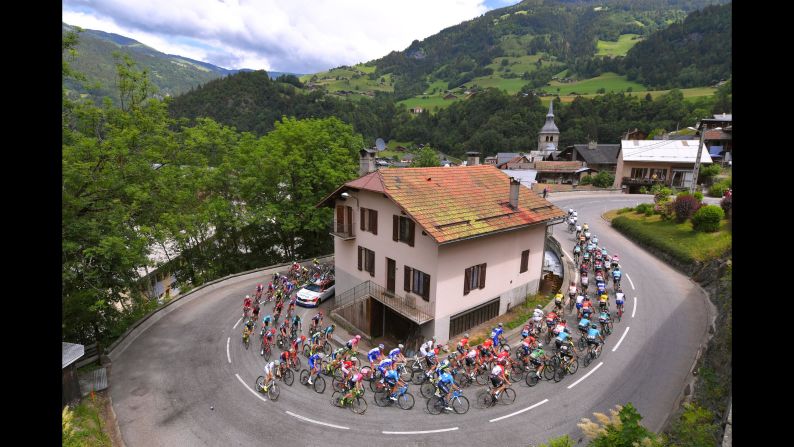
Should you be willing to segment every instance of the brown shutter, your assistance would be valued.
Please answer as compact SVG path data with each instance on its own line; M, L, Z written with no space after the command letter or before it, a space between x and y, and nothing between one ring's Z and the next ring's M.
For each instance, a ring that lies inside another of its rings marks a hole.
M481 289L485 287L486 269L486 264L485 263L480 265L479 280L479 288Z
M522 252L521 263L520 269L520 273L526 272L528 269L528 262L529 250L526 250Z
M377 235L377 222L378 214L376 210L369 210L370 228L374 235Z
M347 207L347 232L351 235L353 234L352 219L352 207L348 206Z
M466 270L465 268L464 281L464 295L466 295L469 293L470 289L469 287L471 278L471 268L467 268Z
M342 205L338 205L337 208L336 217L337 223L336 228L336 232L341 233L345 232L344 231L344 206Z
M360 246L358 246L358 270L362 270L362 247Z
M399 221L399 216L395 215L393 215L393 239L394 241L398 241Z
M409 219L406 220L408 220L409 232L409 239L408 243L412 248L414 244L415 225L413 221Z
M365 231L365 215L366 209L364 208L360 208L360 229L361 231Z
M407 266L404 266L404 290L410 292L411 290L411 268Z
M367 250L367 261L369 265L369 269L370 275L374 277L375 271L375 252L370 250Z
M430 275L424 274L423 275L423 292L422 296L424 300L429 301L430 278Z

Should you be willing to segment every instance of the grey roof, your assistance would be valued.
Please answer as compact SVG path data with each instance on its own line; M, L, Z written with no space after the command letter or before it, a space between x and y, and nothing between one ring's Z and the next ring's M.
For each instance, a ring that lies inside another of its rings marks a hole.
M523 170L499 170L504 174L509 177L514 177L518 179L520 183L529 187L534 183L536 183L537 170L531 169L527 169Z
M559 130L554 122L553 105L553 99L550 103L549 111L546 116L546 121L544 125L540 131L540 133L555 133L559 134Z
M522 155L518 153L497 153L496 157L497 159L497 165L499 165L508 161L520 155Z
M65 368L83 356L85 352L83 345L64 342L62 342L62 368Z
M588 149L588 144L575 144L573 149L577 151L577 160L581 158L589 165L598 164L617 164L617 156L621 146L620 144L598 144L595 149Z

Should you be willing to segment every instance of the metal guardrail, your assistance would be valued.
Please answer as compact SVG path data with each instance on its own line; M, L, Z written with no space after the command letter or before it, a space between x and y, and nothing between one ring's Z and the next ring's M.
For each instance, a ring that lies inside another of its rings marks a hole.
M398 313L406 317L420 325L425 323L434 319L435 309L435 302L425 301L420 297L413 294L400 296L390 292L380 285L368 280L337 296L334 307L330 311L337 311L343 308L360 302L368 298L373 298Z

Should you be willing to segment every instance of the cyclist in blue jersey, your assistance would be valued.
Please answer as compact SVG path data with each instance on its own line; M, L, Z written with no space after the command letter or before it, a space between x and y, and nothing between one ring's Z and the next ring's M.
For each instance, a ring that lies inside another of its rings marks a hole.
M591 323L589 319L584 317L579 321L578 326L578 328L582 334L586 336L586 334L588 331Z
M376 365L383 356L383 351L385 347L382 343L380 345L370 350L367 355L368 359L370 362L370 366L374 369Z
M319 371L320 363L325 354L322 353L316 353L309 357L308 363L310 370L309 378L307 383L311 385L313 384L312 380L316 375Z
M398 347L397 347L393 349L389 352L388 356L392 361L396 363L405 361L405 358L402 352L404 348L404 344L399 344Z
M455 384L453 376L448 372L443 372L440 376L437 386L441 392L441 396L442 402L446 410L450 411L454 410L449 406L449 399L452 391L460 388Z
M377 370L380 371L381 375L384 376L386 372L392 368L393 363L394 363L392 359L388 357L387 357L383 359L377 365Z
M591 324L590 329L588 332L587 339L588 344L590 351L594 347L604 342L604 337L600 332L595 324Z
M502 323L498 323L498 326L493 329L491 333L491 337L493 341L494 347L499 346L499 336L504 332Z
M399 378L397 371L393 369L388 369L384 375L384 383L389 386L390 393L389 394L389 399L396 401L397 399L396 395L398 388L405 384Z
M555 343L558 349L559 348L570 338L570 333L566 330L564 330L559 333L555 339Z

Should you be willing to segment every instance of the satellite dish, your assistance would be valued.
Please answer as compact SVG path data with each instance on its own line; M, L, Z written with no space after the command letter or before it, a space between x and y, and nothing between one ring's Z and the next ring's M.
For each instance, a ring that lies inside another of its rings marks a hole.
M378 151L382 151L386 148L386 144L382 138L377 138L375 144Z

